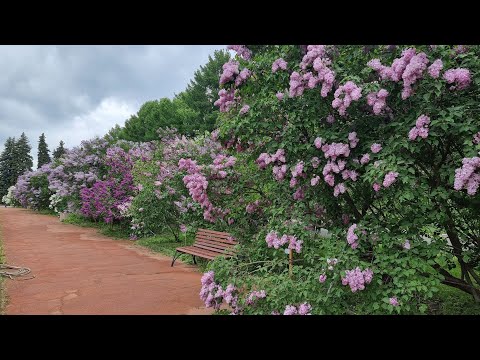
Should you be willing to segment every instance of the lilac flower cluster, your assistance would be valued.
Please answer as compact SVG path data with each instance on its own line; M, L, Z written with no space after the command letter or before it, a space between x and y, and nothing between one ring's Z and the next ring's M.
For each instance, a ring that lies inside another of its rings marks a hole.
M412 48L408 48L402 52L401 57L394 60L391 66L389 67L382 65L379 59L373 59L366 64L374 70L377 71L382 80L390 80L396 82L403 80L402 98L404 100L412 95L413 91L412 87L416 82L418 80L423 77L423 74L427 67L429 61L425 53L416 54L416 49Z
M279 69L284 70L288 69L287 68L288 63L282 58L278 58L280 59L275 60L272 65L272 73L274 73L278 71Z
M415 140L418 136L424 139L428 137L429 130L428 126L430 123L430 119L429 117L425 115L421 115L416 121L416 125L409 131L409 135L408 136L410 141L411 141Z
M289 244L288 249L294 250L298 253L300 253L302 247L303 241L298 239L293 235L284 235L280 236L276 231L272 231L267 234L266 239L267 245L270 249L272 247L278 250L282 246L288 243Z
M443 78L450 84L454 83L456 84L449 88L452 90L462 90L468 87L471 83L470 72L468 69L460 68L450 69L444 73Z
M387 188L393 184L396 180L399 174L399 173L391 171L385 175L383 182L383 186L386 188Z
M219 107L220 108L220 112L228 112L235 104L235 91L233 88L229 90L223 89L222 89L218 92L219 98L219 99L214 102L214 105Z
M226 83L234 80L237 74L238 76L239 72L239 65L238 61L230 60L222 66L223 71L220 77L219 83L221 84L225 84Z
M345 84L338 87L334 94L335 98L332 102L332 106L334 109L338 109L340 115L344 116L348 107L350 106L352 101L358 101L361 97L361 93L362 89L355 84L355 83L351 81L347 81Z
M311 305L307 303L303 303L297 307L293 305L287 305L284 311L283 315L311 315L311 309L312 309Z
M246 82L247 79L251 76L251 72L249 69L245 68L243 69L242 69L238 75L235 80L235 86L237 87L241 85Z
M325 47L322 45L307 45L307 52L304 56L300 66L304 72L308 66L313 65L313 69L315 73L311 71L304 73L293 72L290 77L290 82L289 97L302 96L306 87L311 89L315 88L318 84L322 84L321 95L322 97L326 97L328 93L332 90L335 78L335 73L327 66L331 65L331 61L325 56Z
M248 105L244 105L240 110L240 114L243 115L245 114L250 110L250 106Z
M347 242L351 247L352 249L356 249L358 246L358 237L355 233L356 227L357 229L357 224L352 224L349 228L347 232Z
M199 295L201 299L205 304L207 308L213 307L215 310L219 310L221 305L224 301L234 309L234 312L238 311L238 295L235 294L237 290L233 284L229 284L224 291L221 286L215 282L214 275L214 271L208 271L202 276L201 281L202 287Z
M480 144L480 131L478 132L473 136L473 141L472 139L473 144L477 144L476 145Z
M433 78L436 79L440 76L440 72L443 68L443 63L441 59L437 59L429 66L428 71L429 75Z
M373 92L368 94L367 97L367 104L373 107L373 111L375 115L379 115L386 106L386 99L389 94L387 90L383 89L382 89L377 92Z
M236 52L240 57L247 61L251 59L252 54L251 50L246 47L246 45L228 45L227 48L228 50L232 50Z
M371 149L372 153L377 154L375 153L379 153L382 149L382 148L381 144L375 143L371 145Z
M397 297L391 297L389 300L390 305L391 305L395 307L399 306L399 303Z
M454 190L459 191L466 188L468 195L475 195L477 192L480 185L480 157L473 157L471 158L464 158L462 161L462 167L455 170Z
M266 293L265 290L262 290L258 291L252 291L247 297L246 304L249 305L253 305L256 301L257 299L261 299L266 297Z
M360 290L365 290L365 284L369 284L373 277L373 271L368 268L362 271L358 266L354 269L350 270L346 270L345 277L342 278L342 285L349 285L352 292L354 293Z

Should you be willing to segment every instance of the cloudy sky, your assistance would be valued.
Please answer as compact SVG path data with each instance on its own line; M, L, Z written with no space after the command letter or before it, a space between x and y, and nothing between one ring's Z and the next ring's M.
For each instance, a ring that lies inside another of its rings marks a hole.
M81 140L91 138L96 135L103 135L116 124L123 125L124 121L137 111L145 101L167 97L172 97L184 89L198 67L206 63L209 55L216 49L225 49L224 45L212 46L189 45L169 46L76 46L0 46L0 145L2 150L6 138L13 136L17 137L24 131L29 138L32 146L32 155L36 161L38 139L41 133L45 133L49 148L52 152L62 139L68 148L77 145Z

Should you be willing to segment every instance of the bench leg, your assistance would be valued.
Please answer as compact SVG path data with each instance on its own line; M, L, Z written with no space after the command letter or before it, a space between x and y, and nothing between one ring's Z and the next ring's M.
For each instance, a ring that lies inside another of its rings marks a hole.
M178 258L181 254L179 253L177 257L177 254L178 252L176 251L172 260L171 267L173 267L174 263Z
M196 259L195 255L192 255L193 257L194 264L197 265Z

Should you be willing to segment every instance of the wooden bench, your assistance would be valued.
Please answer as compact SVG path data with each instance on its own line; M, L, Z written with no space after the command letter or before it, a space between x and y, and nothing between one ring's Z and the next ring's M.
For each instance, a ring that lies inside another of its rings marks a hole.
M235 255L235 251L234 246L238 244L238 242L228 239L232 236L227 233L204 229L198 229L196 235L194 245L177 248L173 258L171 266L173 267L174 263L179 256L183 253L192 255L194 263L196 264L195 256L211 260L219 256L223 256L228 258Z

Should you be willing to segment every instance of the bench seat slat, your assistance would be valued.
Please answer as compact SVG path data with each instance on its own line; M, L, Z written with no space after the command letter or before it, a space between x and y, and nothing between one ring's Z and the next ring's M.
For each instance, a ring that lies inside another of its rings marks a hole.
M221 243L214 241L210 240L198 239L194 242L212 246L223 249L232 249L233 251L234 245L232 244L227 244Z
M223 243L233 245L237 245L238 243L234 241L223 239L219 239L206 236L202 235L198 235L197 234L196 239L200 239L211 240L221 243Z
M207 233L211 234L216 235L219 237L223 237L226 238L232 235L229 235L231 234L225 232L221 232L205 229L199 229L198 228L197 233Z
M194 247L211 251L216 253L225 254L229 254L233 255L235 253L232 251L227 250L229 249L221 249L205 245L197 243L192 246Z

